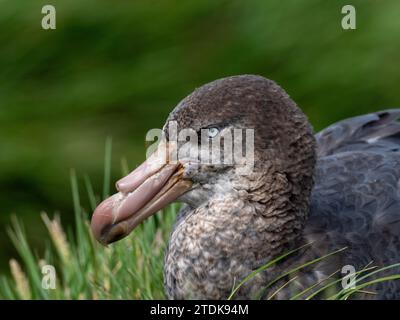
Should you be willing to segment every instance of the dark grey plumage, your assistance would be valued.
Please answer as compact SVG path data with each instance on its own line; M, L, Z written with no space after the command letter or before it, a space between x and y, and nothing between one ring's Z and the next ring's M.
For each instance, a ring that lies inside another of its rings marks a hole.
M292 286L279 291L275 298L285 299L293 295L293 288L306 288L346 265L353 265L358 271L372 261L376 265L383 266L400 262L400 195L399 191L400 169L400 124L396 121L400 114L400 110L389 110L344 120L327 128L314 137L306 117L282 89L273 82L262 77L249 75L226 78L205 85L183 100L171 114L168 120L176 120L180 126L198 129L212 125L239 128L255 127L255 141L256 163L254 173L248 176L235 176L232 166L218 167L202 166L188 177L196 183L197 187L180 198L187 204L182 210L171 236L165 259L165 287L170 298L185 299L195 298L222 299L228 296L233 286L254 270L277 256L306 243L313 242L311 246L248 281L238 292L237 298L251 298L270 281L295 266L343 247L348 249L302 271ZM400 298L400 283L392 281L369 288L377 293L356 296L361 298Z
M310 216L304 231L304 237L319 244L319 254L343 247L349 247L339 257L335 257L334 265L321 267L321 271L326 274L339 266L353 265L358 271L369 263L381 267L400 262L400 123L396 122L400 115L400 109L394 109L361 116L342 121L329 127L316 135L318 159L315 177L315 186L311 197ZM360 296L360 298L400 299L400 281L392 281L368 288L377 294ZM399 272L398 268L386 274Z

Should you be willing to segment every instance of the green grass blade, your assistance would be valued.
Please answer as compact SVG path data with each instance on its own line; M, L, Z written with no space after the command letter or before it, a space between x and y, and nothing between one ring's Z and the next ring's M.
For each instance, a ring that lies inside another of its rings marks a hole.
M94 193L93 187L90 179L88 175L84 175L84 180L86 189L88 196L91 209L92 209L93 212L97 206L97 202L96 197Z
M34 255L27 240L25 231L15 216L12 216L12 223L13 229L8 230L9 235L23 262L25 266L25 270L32 286L31 288L33 298L46 299L49 297L46 291L42 289L42 282L41 284L42 277L38 264Z
M281 291L294 281L299 277L297 276L296 276L291 279L290 279L285 283L281 286L266 299L268 300L272 300L273 298L274 297Z
M318 290L307 297L305 300L310 300L330 287L342 281L344 277L340 277L340 278L336 280L331 282ZM369 267L371 268L366 268L356 272L355 274L356 276L363 273L376 268L377 267Z
M128 162L126 158L124 156L121 160L121 170L122 176L124 176L128 175L130 171L129 168Z
M109 137L106 139L105 150L104 169L104 173L103 194L103 199L107 198L109 196L110 192L111 171L112 148L112 139L113 138Z
M2 287L1 294L1 299L4 299L13 300L17 299L17 295L15 294L11 288L11 286L9 280L4 276L2 276L1 279L1 289Z
M308 292L312 290L320 285L325 282L332 278L335 274L336 274L341 270L337 270L325 278L318 282L303 290L290 298L290 300L295 300L306 294Z
M391 269L398 267L400 267L400 263L396 263L398 264L395 264L380 268L374 271L370 272L356 280L356 282L360 282L378 273ZM342 296L346 296L350 291L352 295L353 294L354 294L356 289L342 289L342 290L335 294L329 297L328 296L328 300L333 300L337 299ZM358 286L355 287L363 288L365 287L365 283L363 283ZM376 281L378 280L386 278L384 276L383 278L379 278L372 281ZM377 281L380 282L384 282L382 281Z
M347 249L347 247L345 247L330 253L318 258L312 260L292 269L289 271L279 276L267 284L267 285L261 292L260 297L264 295L265 291L269 288L274 284L280 280L291 274L292 274L308 266L316 263L331 256L341 252Z
M75 220L76 226L77 242L82 245L84 244L85 239L82 221L82 211L81 207L79 191L78 182L75 170L71 170L71 176L70 174L71 183L71 187L73 200L74 210ZM83 248L81 248L80 252L83 253Z
M290 255L312 244L313 243L308 243L298 248L288 252L276 258L262 266L257 269L251 273L240 282L232 291L229 297L228 296L228 300L231 300L240 288L248 281L259 273L274 265L275 264Z

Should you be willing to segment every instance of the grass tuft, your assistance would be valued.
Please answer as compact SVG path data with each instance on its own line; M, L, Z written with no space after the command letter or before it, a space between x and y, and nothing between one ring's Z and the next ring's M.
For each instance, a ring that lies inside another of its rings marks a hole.
M89 176L83 176L83 189L75 172L71 170L70 178L75 220L75 230L66 232L63 228L60 217L56 215L52 218L43 212L41 216L48 232L45 250L40 256L28 243L23 223L13 216L11 227L8 231L10 237L19 254L19 259L10 260L11 276L0 275L0 299L164 299L163 276L162 272L163 256L167 239L179 207L174 204L150 218L132 232L130 236L108 247L104 247L95 240L91 233L88 213L81 204L81 194L80 187L88 194L91 213L99 202L100 197L95 194ZM111 139L107 139L106 146L103 196L109 196L112 144ZM46 274L41 272L44 265L51 265L55 267L56 275L56 289L46 289L42 287L42 281Z

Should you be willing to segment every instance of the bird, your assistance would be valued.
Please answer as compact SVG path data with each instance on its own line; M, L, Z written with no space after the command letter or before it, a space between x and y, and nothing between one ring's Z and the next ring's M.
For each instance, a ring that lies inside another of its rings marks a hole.
M178 201L183 203L167 244L164 263L164 283L168 299L227 299L236 287L234 299L269 298L265 286L277 279L270 287L276 289L273 299L290 299L294 292L300 292L347 268L353 268L356 273L372 265L384 267L400 262L400 122L400 110L395 108L349 118L333 124L316 134L306 115L278 84L262 76L249 74L226 77L208 83L196 89L179 103L170 114L163 129L164 138L157 148L168 152L155 152L139 167L116 183L117 193L102 202L93 213L91 227L94 236L100 243L107 245L128 235L136 226L171 202ZM201 143L213 143L223 132L253 129L254 161L250 170L244 174L236 171L244 162L211 163L186 155L175 161L170 157L170 150L179 150L188 144L193 148ZM400 284L397 280L374 284L354 294L354 299L400 299ZM193 133L206 133L194 141L176 141L167 133L169 123L175 123L178 130L189 128ZM318 261L298 270L296 277L284 274L300 265L316 259ZM264 270L266 264L283 256Z

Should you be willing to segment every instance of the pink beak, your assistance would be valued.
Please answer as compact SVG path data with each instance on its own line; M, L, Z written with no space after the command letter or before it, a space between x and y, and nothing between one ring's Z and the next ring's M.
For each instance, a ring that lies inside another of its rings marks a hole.
M116 241L126 236L138 225L144 220L164 207L175 200L190 189L192 185L191 181L182 179L183 171L183 167L179 162L173 163L169 162L166 150L169 148L168 144L161 144L156 152L135 170L117 182L116 187L119 192L105 200L96 208L93 214L91 222L91 228L94 235L99 242L105 245Z

